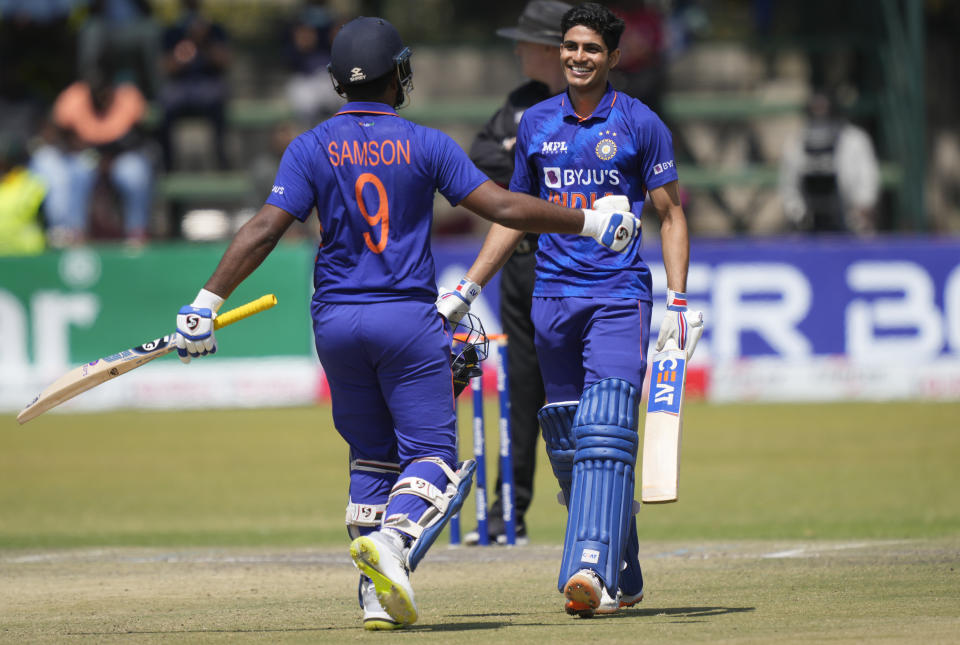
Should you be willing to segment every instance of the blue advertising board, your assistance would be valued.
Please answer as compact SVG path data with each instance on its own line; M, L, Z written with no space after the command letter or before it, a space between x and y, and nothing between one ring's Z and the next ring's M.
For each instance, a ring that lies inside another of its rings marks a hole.
M767 239L692 240L687 290L690 307L704 311L705 333L689 366L688 377L704 383L705 395L717 400L814 400L856 398L960 398L960 238L899 238L798 237ZM0 352L0 408L15 409L70 366L112 354L172 331L173 313L217 264L223 245L181 245L154 246L133 257L109 245L26 258L0 258L0 329L6 341ZM222 366L226 380L245 375L237 391L280 391L292 403L323 388L311 376L317 369L309 317L311 267L316 248L310 243L282 245L230 300L230 306L269 292L277 293L281 304L269 313L255 317L225 334L214 366ZM453 287L471 264L483 240L434 241L438 284ZM664 311L665 280L659 245L655 238L646 242L644 254L654 278L653 340ZM494 278L473 307L490 334L500 332L498 281ZM138 386L156 400L165 391L164 360L145 369L154 381ZM253 384L251 372L228 367L228 360L274 361L275 370L256 369L261 380ZM268 330L284 329L267 344L259 342ZM298 383L275 382L292 374L297 374ZM170 378L183 379L185 372L172 372Z

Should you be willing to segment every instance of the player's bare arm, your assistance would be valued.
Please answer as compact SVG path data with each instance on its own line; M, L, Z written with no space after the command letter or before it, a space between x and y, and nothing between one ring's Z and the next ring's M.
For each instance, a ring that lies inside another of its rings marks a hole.
M686 220L680 199L678 181L673 181L649 191L650 199L660 223L662 249L668 288L678 292L685 292L689 259L689 238Z
M272 250L294 219L288 212L266 203L257 214L240 229L225 252L213 274L191 304L181 308L177 317L177 331L173 340L182 362L187 363L193 358L215 353L217 348L214 332L217 313L225 300L244 279L257 268Z
M275 247L282 236L295 220L294 216L275 206L266 203L256 215L243 225L227 248L216 269L203 288L226 299L240 283L258 267Z
M516 230L540 233L555 232L560 233L579 234L584 227L585 217L583 210L564 207L519 193L513 193L488 180L479 186L463 199L460 205L465 207L488 220Z
M661 324L656 347L657 351L663 350L671 340L679 349L685 351L688 360L692 356L703 330L703 312L687 310L686 284L689 262L689 236L685 217L680 200L678 182L673 181L650 191L650 198L661 225L661 242L667 281L667 311Z
M523 235L523 232L507 228L494 223L487 235L475 261L464 277L484 287L502 267L513 252Z

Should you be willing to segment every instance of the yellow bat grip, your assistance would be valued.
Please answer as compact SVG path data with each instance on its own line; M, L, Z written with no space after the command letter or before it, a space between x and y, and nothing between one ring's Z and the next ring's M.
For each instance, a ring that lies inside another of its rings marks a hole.
M268 294L217 316L214 321L214 328L219 329L244 319L252 315L266 310L272 307L277 303L277 297L273 294Z

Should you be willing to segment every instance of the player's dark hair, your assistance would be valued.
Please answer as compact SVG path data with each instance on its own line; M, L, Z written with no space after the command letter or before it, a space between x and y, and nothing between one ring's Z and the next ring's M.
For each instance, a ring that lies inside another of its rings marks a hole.
M588 2L574 7L566 12L561 19L561 32L565 35L568 30L576 26L584 26L593 30L599 34L607 48L611 52L618 48L620 39L625 27L625 22L607 8L596 3Z

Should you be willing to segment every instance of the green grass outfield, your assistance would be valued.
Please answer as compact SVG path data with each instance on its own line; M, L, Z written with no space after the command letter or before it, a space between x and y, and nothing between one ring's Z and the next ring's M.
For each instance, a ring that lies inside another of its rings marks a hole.
M648 590L642 605L609 618L585 621L564 616L555 586L564 518L546 456L540 452L536 498L527 518L533 544L519 548L447 549L442 540L414 576L422 618L412 630L420 641L474 643L585 639L601 642L960 642L960 403L909 403L801 405L716 405L690 404L685 423L680 503L642 508L638 519ZM348 453L330 423L329 408L45 415L20 428L12 415L0 417L0 642L337 642L384 637L360 631L343 521ZM463 447L470 447L468 405L463 405ZM488 454L496 455L494 419L490 419ZM492 459L487 478L496 478Z
M93 546L334 545L344 541L343 514L346 501L347 452L331 425L329 408L316 408L192 412L132 412L76 415L46 414L21 427L9 415L0 429L0 548ZM689 405L685 418L680 503L644 507L639 516L640 535L649 539L907 538L960 535L960 403L888 403L880 404L764 405ZM556 488L545 454L540 451L535 501L527 519L534 543L560 543L564 516L555 500ZM488 409L488 481L496 477L495 409ZM463 451L470 450L468 405L462 405ZM473 528L472 518L464 518L464 531Z

